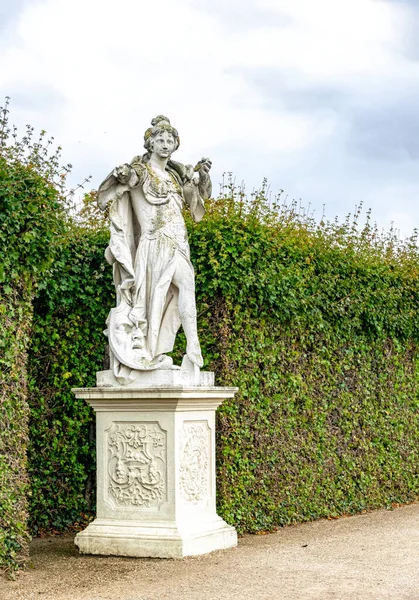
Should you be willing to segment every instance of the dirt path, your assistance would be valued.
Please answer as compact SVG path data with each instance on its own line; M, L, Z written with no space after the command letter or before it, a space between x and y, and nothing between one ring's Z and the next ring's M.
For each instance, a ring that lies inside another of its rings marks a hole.
M419 600L419 504L414 504L391 511L380 511L335 521L322 521L285 528L274 534L259 536L246 536L240 539L238 548L199 557L180 560L136 559L105 557L79 556L71 535L34 540L31 547L31 568L15 582L0 581L0 600L7 600L179 600L272 600L330 600Z

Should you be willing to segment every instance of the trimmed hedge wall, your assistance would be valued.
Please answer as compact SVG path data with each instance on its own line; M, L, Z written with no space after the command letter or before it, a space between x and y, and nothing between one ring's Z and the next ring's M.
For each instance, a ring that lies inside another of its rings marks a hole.
M47 529L62 530L76 522L85 519L94 507L95 475L94 441L95 431L92 411L84 401L75 399L71 387L95 386L96 371L103 369L105 338L103 332L109 307L114 303L112 276L112 269L108 269L103 256L108 232L76 227L61 248L49 277L39 290L34 306L35 314L29 364L30 441L29 450L29 467L31 479L30 522L32 533Z
M419 415L418 376L419 305L418 252L415 238L399 245L391 234L383 237L368 223L360 230L355 222L315 224L288 207L267 204L263 191L247 202L232 189L210 205L205 219L198 225L188 224L196 279L200 336L206 368L215 370L218 384L239 386L239 395L223 404L218 413L217 452L219 514L241 531L272 530L283 524L358 511L416 499L419 494ZM32 491L30 507L32 529L62 529L89 516L93 507L94 440L92 433L93 415L83 402L74 400L70 387L94 385L95 372L101 368L106 343L102 332L108 311L114 302L110 268L102 259L108 235L93 216L75 227L37 298L29 369L30 375L31 436L29 460ZM174 354L179 360L184 340L180 334Z
M54 238L63 232L65 222L62 203L54 184L40 173L40 169L24 160L16 147L3 147L0 134L0 393L0 570L12 576L14 571L24 564L28 550L27 507L28 482L26 449L28 441L27 366L27 350L30 338L33 310L32 303L37 283L50 265L55 247ZM5 112L0 111L0 126Z
M0 304L0 485L0 571L12 572L24 563L28 551L27 504L26 498L28 491L26 449L28 438L28 407L26 399L26 365L27 355L26 350L28 343L32 311L31 303L24 289L10 291L7 295L1 285Z

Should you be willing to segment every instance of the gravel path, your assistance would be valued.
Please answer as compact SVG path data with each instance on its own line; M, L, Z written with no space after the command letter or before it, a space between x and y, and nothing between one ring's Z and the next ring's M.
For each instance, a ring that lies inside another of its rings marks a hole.
M31 566L14 582L0 581L0 600L7 600L179 600L307 600L315 599L322 600L419 600L419 504L413 504L390 511L379 511L334 521L322 521L283 528L275 534L244 536L236 549L216 552L209 555L178 560L144 559L80 556L73 542L73 537L68 535L34 540L31 546Z

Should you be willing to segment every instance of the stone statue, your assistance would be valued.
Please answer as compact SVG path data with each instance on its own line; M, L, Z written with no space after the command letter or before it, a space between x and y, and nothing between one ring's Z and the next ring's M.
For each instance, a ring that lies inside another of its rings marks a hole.
M181 323L187 339L186 356L198 369L203 363L197 332L194 273L191 262L186 228L182 215L182 208L187 207L197 223L205 214L204 201L211 196L210 160L204 157L195 167L172 161L170 156L179 146L179 135L167 117L161 115L152 120L152 126L146 130L144 137L145 155L134 157L131 163L115 168L98 188L98 204L104 210L109 204L110 224L110 242L105 254L107 260L112 265L118 305L111 310L107 322L112 367L115 377L122 382L129 381L133 371L175 368L172 359L165 354L173 349L176 334Z

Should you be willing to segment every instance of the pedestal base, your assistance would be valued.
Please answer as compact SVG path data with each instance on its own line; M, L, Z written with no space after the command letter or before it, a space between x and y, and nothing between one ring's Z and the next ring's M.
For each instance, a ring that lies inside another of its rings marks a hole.
M139 371L133 372L132 381L124 385L124 389L129 388L145 388L149 389L153 388L158 389L167 387L186 386L190 386L209 387L214 386L214 372L203 372L198 369L196 371L184 369L168 369L170 370ZM96 378L98 387L121 387L111 370L103 371L97 373Z
M238 543L235 529L224 522L216 513L215 450L215 411L225 398L232 397L237 389L209 386L169 385L157 387L108 386L73 390L77 398L84 398L96 411L97 453L97 519L76 536L75 542L81 553L140 557L180 558L233 547Z
M136 557L175 558L205 554L216 550L227 549L237 545L237 534L234 528L226 524L220 517L213 521L192 529L179 527L174 524L163 523L145 524L123 521L105 520L97 519L75 537L75 543L79 548L80 552L84 554L110 555Z

